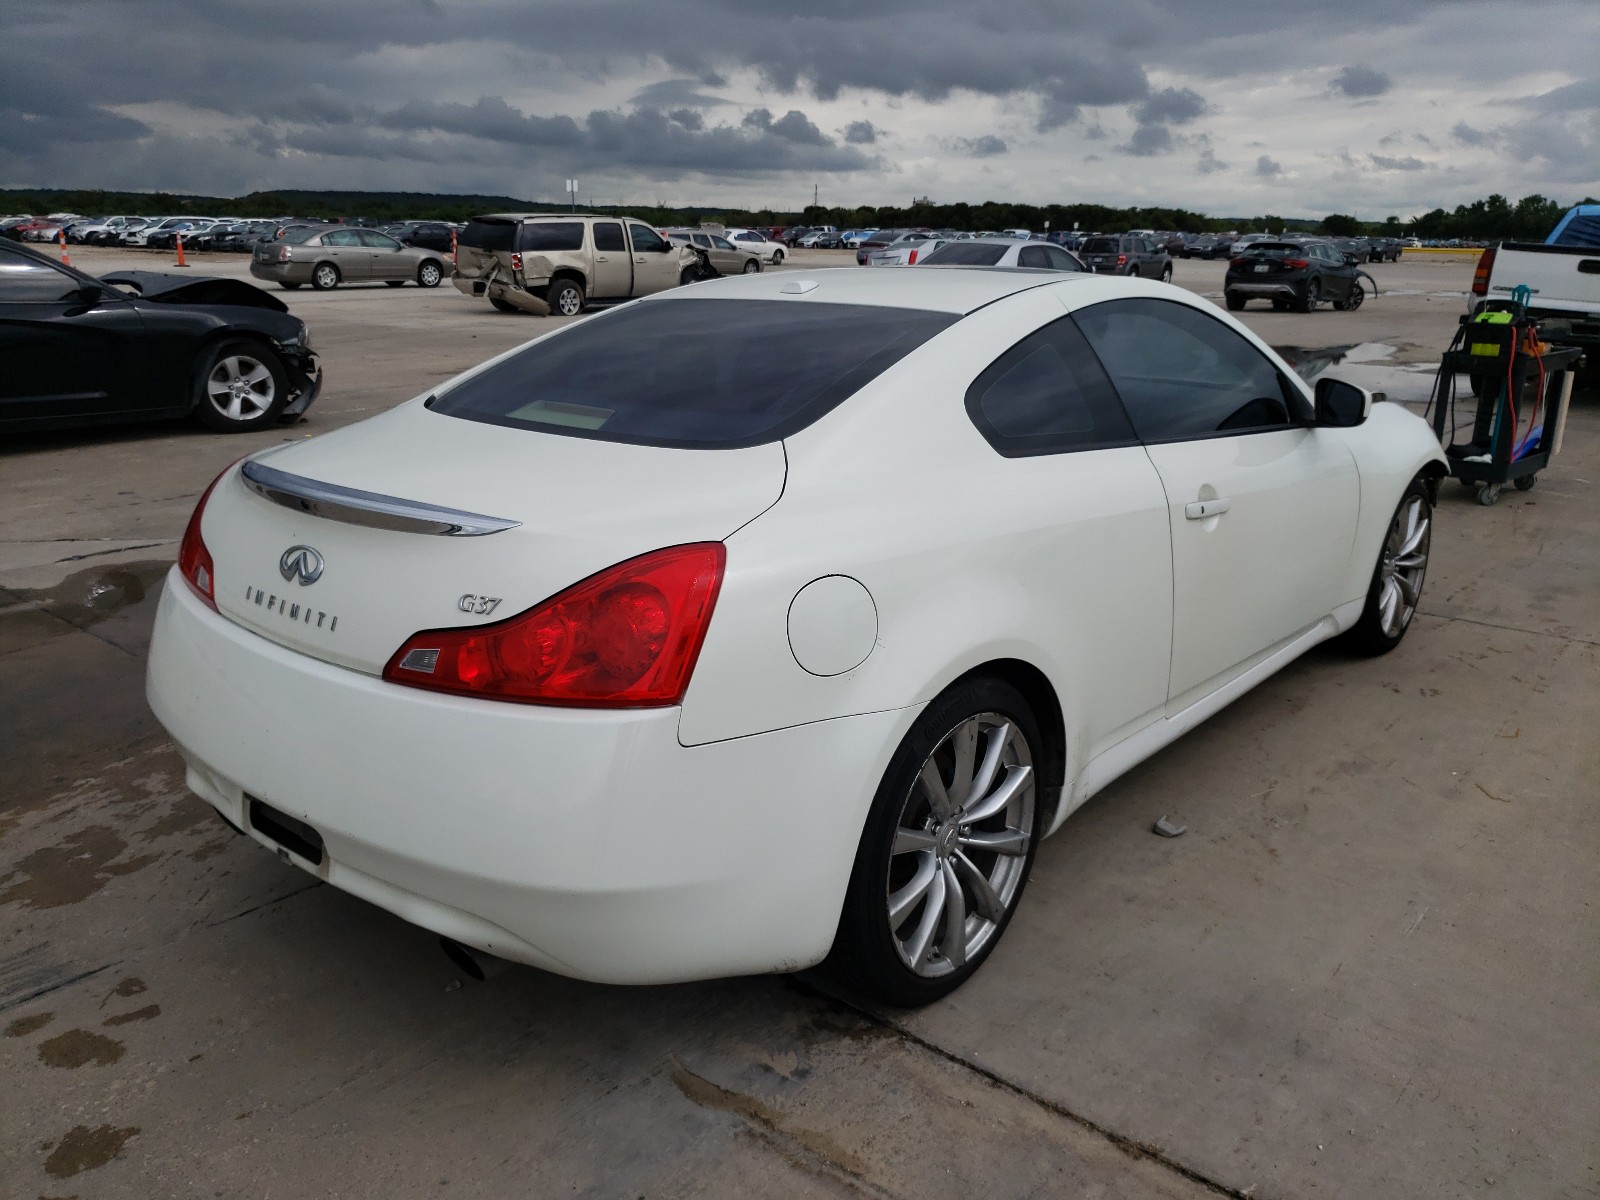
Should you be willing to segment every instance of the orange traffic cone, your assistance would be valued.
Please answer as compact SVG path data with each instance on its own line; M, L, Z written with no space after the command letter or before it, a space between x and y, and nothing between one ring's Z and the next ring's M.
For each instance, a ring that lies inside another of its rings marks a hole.
M184 250L184 235L180 231L176 236L176 243L177 257L175 265L180 268L187 267Z
M60 260L64 265L71 266L70 258L67 249L67 242L65 230L63 229L58 231L59 242L61 254Z

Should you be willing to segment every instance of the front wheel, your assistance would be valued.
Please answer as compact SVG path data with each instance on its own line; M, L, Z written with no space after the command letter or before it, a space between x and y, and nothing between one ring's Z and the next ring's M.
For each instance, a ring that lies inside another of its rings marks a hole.
M577 316L583 309L585 301L583 288L572 279L558 279L549 285L546 298L552 314L568 317Z
M856 856L829 965L849 986L886 1003L908 1007L928 1004L954 991L979 968L1004 932L1025 888L1041 826L1043 788L1036 773L1045 756L1036 718L1026 699L1006 682L980 677L957 683L926 708L899 746L877 791Z
M1357 281L1347 298L1334 306L1341 311L1353 311L1361 307L1364 300L1365 288Z
M1170 284L1173 276L1173 270L1171 266L1167 266L1163 270L1160 277L1161 282Z
M247 432L271 425L288 402L287 377L277 355L259 343L244 339L221 343L212 349L202 363L195 389L195 414L202 423L214 430L225 432Z
M442 279L442 270L438 262L423 262L419 267L417 272L416 281L421 288L429 289L437 287Z
M761 270L761 263L759 259L752 257L745 262L742 268L742 274L748 274L759 273Z
M1398 506L1382 546L1362 614L1343 638L1345 644L1359 653L1374 655L1387 653L1400 643L1417 609L1429 559L1431 543L1432 502L1429 485L1420 475L1410 483Z

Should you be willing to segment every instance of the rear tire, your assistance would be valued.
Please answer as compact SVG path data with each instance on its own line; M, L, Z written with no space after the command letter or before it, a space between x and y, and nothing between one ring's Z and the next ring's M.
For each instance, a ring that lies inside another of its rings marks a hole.
M330 263L321 263L314 269L311 282L314 290L331 290L339 286L341 279L341 275L337 267Z
M520 313L521 311L517 306L507 301L500 297L491 295L489 299L492 307L498 311L505 313Z
M860 841L828 968L849 986L882 1002L905 1007L922 1006L944 997L972 976L994 949L1021 900L1042 827L1044 786L1037 773L1049 757L1033 710L1016 688L995 678L975 677L956 683L924 709L896 751L877 791ZM977 811L987 799L1000 805L996 811L965 822L965 811ZM986 773L981 764L992 754L995 767ZM891 917L891 895L902 898Z
M1246 301L1243 297L1235 293L1226 293L1225 299L1227 307L1229 311L1240 311L1244 309Z
M1358 280L1353 287L1349 295L1346 299L1335 304L1335 308L1341 311L1354 311L1360 308L1364 300L1365 290Z
M1170 284L1173 277L1173 270L1171 266L1167 266L1163 270L1160 277L1161 282Z
M1320 291L1320 282L1316 279L1310 279L1306 284L1297 304L1298 312L1309 313L1314 311L1321 298Z
M681 271L679 282L680 286L687 286L699 282L701 277L697 268L693 267L686 267Z
M567 317L573 317L581 313L585 304L584 288L571 278L561 278L552 282L547 289L546 299L552 315Z
M1339 641L1353 652L1373 656L1387 653L1400 644L1418 608L1431 548L1432 492L1426 480L1420 475L1409 484L1398 505L1378 557L1363 613Z
M202 361L197 375L194 393L194 415L207 427L220 432L247 432L263 428L274 422L289 400L287 376L277 355L263 344L252 340L234 339L213 346Z

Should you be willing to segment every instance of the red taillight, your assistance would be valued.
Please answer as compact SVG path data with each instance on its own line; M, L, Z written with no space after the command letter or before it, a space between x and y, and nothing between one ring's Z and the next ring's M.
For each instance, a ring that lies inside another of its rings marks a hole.
M1282 259L1280 264L1289 269L1305 269L1311 265L1308 259Z
M277 255L278 262L288 262L292 260L292 249L290 245L285 244L279 248Z
M1486 296L1488 292L1488 287L1496 252L1496 247L1489 247L1483 251L1475 268L1471 289L1471 293L1476 296Z
M225 468L207 487L201 495L186 527L180 546L178 565L181 574L200 598L211 608L216 609L214 565L201 533L201 525L204 509L215 487L235 464Z
M1120 266L1125 265L1127 261L1127 254L1118 254L1117 259L1117 265Z
M518 251L511 254L511 267L514 272L522 272L523 268L523 260L522 256Z
M697 543L655 551L611 567L521 614L492 625L429 631L412 636L393 656L383 671L383 679L422 688L526 703L596 707L641 707L674 705L681 702L703 642L722 579L726 551L721 543Z
M915 265L918 256L918 252L915 248L909 252L908 265Z
M1244 256L1230 258L1229 263L1229 267L1240 267L1246 264L1246 260Z

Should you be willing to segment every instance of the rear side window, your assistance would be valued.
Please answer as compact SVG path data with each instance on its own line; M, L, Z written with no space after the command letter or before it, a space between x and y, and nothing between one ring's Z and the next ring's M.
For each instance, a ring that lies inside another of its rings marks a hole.
M1080 310L1073 316L1117 390L1140 438L1147 442L1164 442L1285 428L1300 414L1303 404L1270 361L1240 335L1197 309L1176 302L1141 298L1110 301Z
M1076 258L1064 251L1052 246L1047 246L1042 249L1052 269L1063 271L1082 272L1083 266Z
M676 298L635 304L572 326L534 344L427 402L432 411L491 424L617 442L682 448L735 448L772 442L806 427L959 318L953 314L874 306L718 298ZM782 371L749 371L750 355L726 353L730 343L786 363ZM803 356L791 353L797 344L807 347Z
M1065 317L1021 340L986 369L968 389L966 401L969 416L991 445L1005 457L1022 457L1134 444L1138 441L1112 385L1078 328Z
M623 237L622 227L619 222L597 222L594 227L595 247L597 251L608 252L625 252L626 248Z
M517 250L525 252L551 252L581 250L584 243L584 222L529 222L521 225L517 237Z
M953 242L941 247L922 260L924 265L966 265L991 266L999 263L1008 248L1000 245L966 242Z
M517 226L515 222L508 220L491 220L476 219L468 221L458 236L458 245L491 252L512 250Z
M321 231L318 227L296 227L285 230L280 240L285 243L295 245L305 244L318 235Z

